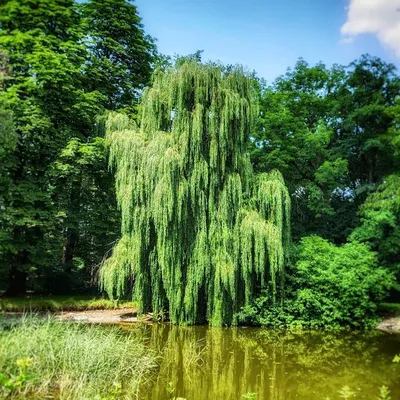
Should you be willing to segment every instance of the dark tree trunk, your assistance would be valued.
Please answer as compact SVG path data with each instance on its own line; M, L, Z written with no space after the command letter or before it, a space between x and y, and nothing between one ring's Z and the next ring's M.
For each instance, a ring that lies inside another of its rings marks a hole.
M10 282L8 287L5 293L5 296L17 296L24 295L26 292L27 273L23 271L21 271L16 267L15 266L11 268L10 275Z
M9 285L5 293L6 296L17 296L24 295L26 291L26 285L27 281L28 273L24 270L29 262L29 254L26 248L22 249L10 259ZM26 244L28 240L27 239L27 233L25 227L16 226L13 230L13 240L15 244L19 245L23 243Z
M72 264L75 250L75 246L77 237L75 229L72 229L68 228L66 238L65 236L62 258L62 263L64 267L65 272L70 273L71 273L72 269Z
M81 198L81 194L82 178L80 175L77 180L73 182L72 186L69 200L70 204L69 217L69 225L66 231L64 242L62 257L62 263L64 267L64 271L69 274L72 270L72 264L75 252L75 249L79 234L78 229L79 221L79 217Z

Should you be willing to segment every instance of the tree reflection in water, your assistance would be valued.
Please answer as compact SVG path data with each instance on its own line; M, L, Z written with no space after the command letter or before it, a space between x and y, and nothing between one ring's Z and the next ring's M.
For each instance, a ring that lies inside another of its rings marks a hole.
M202 326L186 327L161 324L142 328L149 346L161 355L160 365L152 380L142 387L140 398L154 399L183 398L188 400L217 399L226 399L307 400L340 399L339 391L347 384L356 394L354 399L377 399L380 385L389 385L393 399L400 398L400 365L392 363L394 355L400 352L400 336L383 334L377 331L348 331L344 332L267 330L260 328L215 328Z

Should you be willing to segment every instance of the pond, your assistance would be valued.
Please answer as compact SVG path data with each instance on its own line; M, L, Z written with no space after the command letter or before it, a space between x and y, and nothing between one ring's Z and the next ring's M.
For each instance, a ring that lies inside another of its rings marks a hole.
M140 399L175 399L180 398L190 400L252 399L275 400L332 400L346 398L376 400L379 395L379 388L383 385L390 387L392 400L400 399L400 364L393 363L394 356L400 353L400 335L391 335L376 331L363 331L330 332L324 331L298 332L252 328L215 328L203 326L189 327L181 327L164 324L142 327L146 344L162 356L160 363L151 380L141 387ZM348 398L343 391L346 385L349 389Z

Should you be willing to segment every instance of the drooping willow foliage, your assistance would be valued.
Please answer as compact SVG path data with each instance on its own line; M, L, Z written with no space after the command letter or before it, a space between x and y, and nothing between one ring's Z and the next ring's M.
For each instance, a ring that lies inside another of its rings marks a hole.
M273 296L277 297L277 282L282 277L285 255L290 239L290 199L281 175L278 171L254 176L247 150L250 133L256 110L251 82L241 68L236 67L226 70L214 65L205 65L192 61L156 74L152 86L144 94L141 106L141 122L138 128L124 115L112 114L107 121L107 134L111 143L110 162L116 173L117 200L122 213L122 237L114 249L113 254L104 264L101 271L101 284L111 297L120 297L132 283L134 288L134 297L139 303L141 312L153 311L155 316L167 312L171 322L192 324L207 321L216 325L237 323L235 315L243 305L247 304L261 287L270 286Z

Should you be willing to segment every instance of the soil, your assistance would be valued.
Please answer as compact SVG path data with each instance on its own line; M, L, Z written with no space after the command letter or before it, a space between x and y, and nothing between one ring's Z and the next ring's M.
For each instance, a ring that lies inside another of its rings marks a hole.
M377 325L377 329L390 333L400 333L400 317L394 317L390 318L387 318L382 321Z
M145 315L138 318L137 314L137 310L133 308L124 308L122 309L94 310L82 311L69 311L56 314L56 317L61 320L67 321L92 323L111 324L135 323L139 322L152 323L152 315L150 314Z

